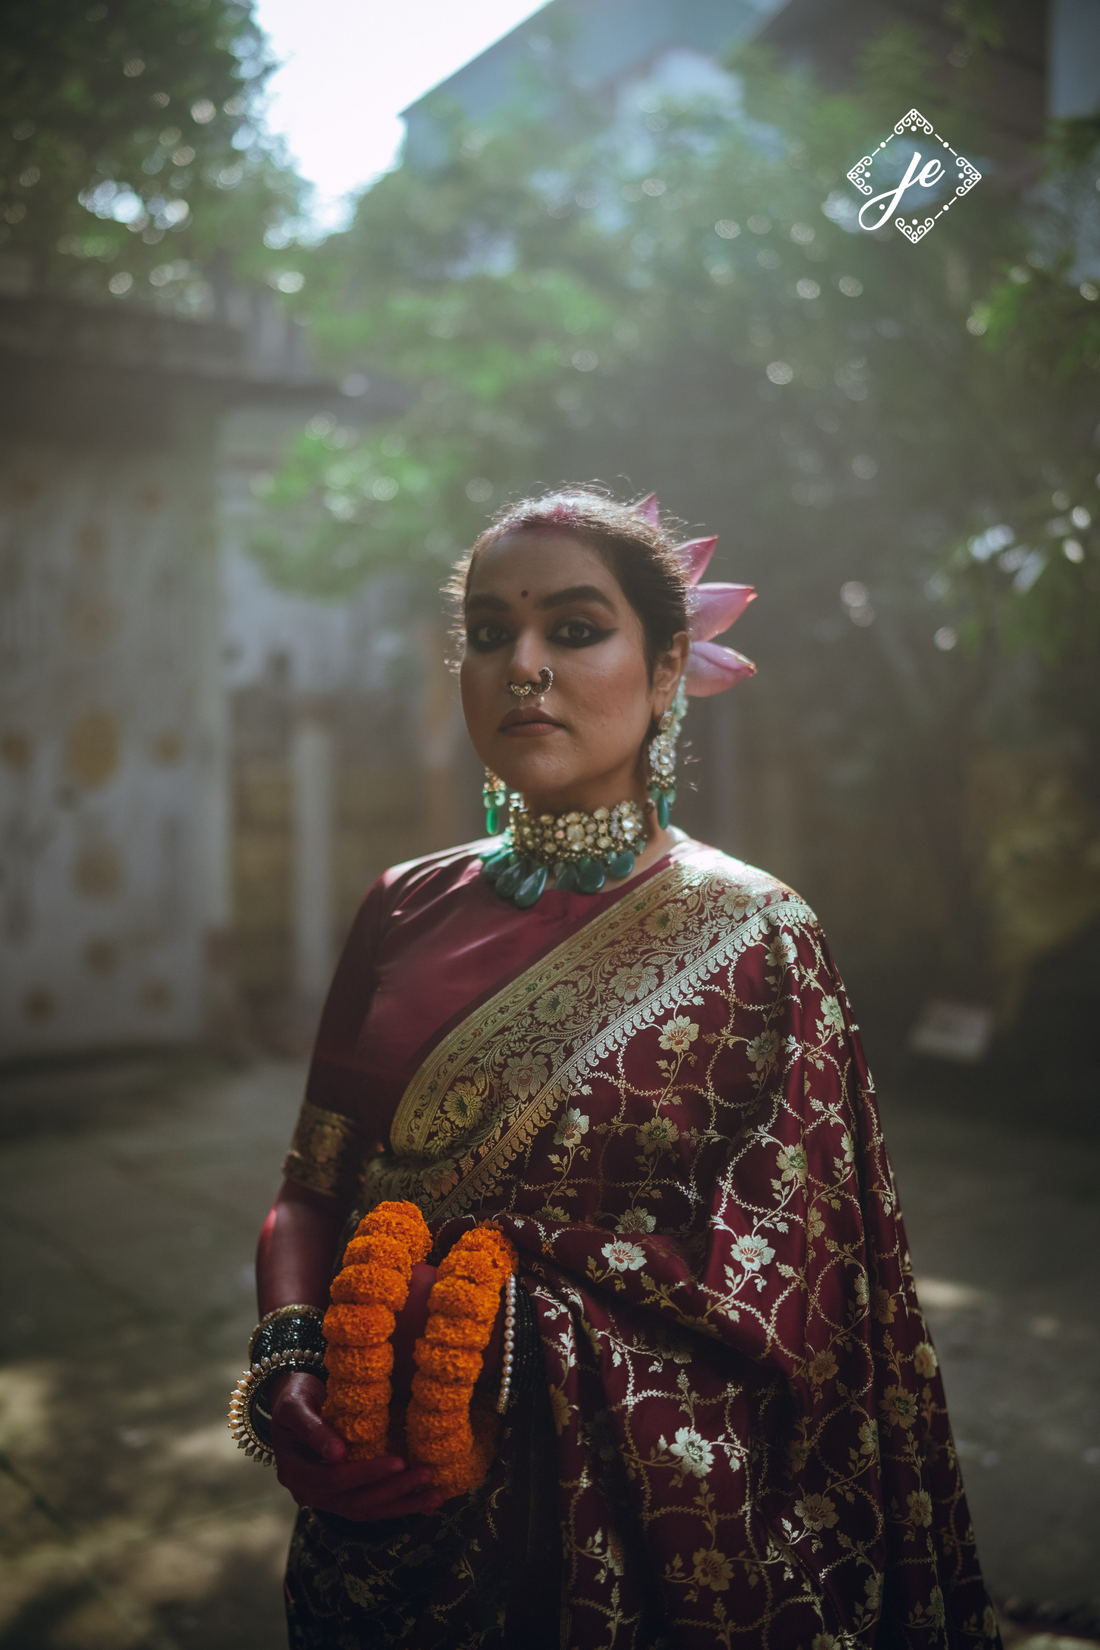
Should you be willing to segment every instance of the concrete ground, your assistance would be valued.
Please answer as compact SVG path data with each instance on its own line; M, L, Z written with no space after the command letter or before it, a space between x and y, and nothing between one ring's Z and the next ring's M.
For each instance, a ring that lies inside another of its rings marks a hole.
M255 1317L250 1260L302 1090L302 1065L267 1060L236 1070L152 1061L9 1079L0 1116L8 1135L0 1162L4 1366L0 1372L0 1650L277 1650L284 1643L279 1579L293 1511L270 1471L256 1467L233 1447L223 1417ZM886 1103L884 1111L917 1271L940 1353L986 1572L995 1593L1100 1611L1100 1287L1100 1149L910 1104ZM1054 1650L1066 1637L1017 1634L1019 1649Z

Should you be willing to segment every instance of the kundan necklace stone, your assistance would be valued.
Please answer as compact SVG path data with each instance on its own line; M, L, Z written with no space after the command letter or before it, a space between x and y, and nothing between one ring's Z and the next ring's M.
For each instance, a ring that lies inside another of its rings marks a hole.
M532 815L517 792L509 797L508 827L502 844L492 849L483 859L482 871L502 898L511 898L521 909L535 904L552 878L557 889L595 894L602 890L609 876L618 880L629 876L646 841L643 809L631 799L590 813L574 810L558 815Z

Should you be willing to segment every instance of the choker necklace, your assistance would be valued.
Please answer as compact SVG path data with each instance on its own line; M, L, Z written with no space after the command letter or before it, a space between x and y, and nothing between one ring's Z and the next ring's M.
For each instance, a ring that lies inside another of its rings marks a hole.
M509 820L503 843L493 847L483 857L482 871L502 898L511 898L521 909L535 904L553 875L556 889L596 894L602 890L608 877L621 880L630 874L647 838L642 807L630 800L589 813L574 810L560 815L532 815L517 792L509 797Z

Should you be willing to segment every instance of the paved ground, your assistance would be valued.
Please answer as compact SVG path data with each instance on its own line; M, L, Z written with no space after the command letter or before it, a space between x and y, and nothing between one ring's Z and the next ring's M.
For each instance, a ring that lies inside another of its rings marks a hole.
M283 1644L279 1581L291 1511L273 1477L232 1448L223 1415L254 1317L250 1264L256 1230L270 1197L302 1086L300 1065L267 1061L234 1071L149 1064L25 1078L8 1086L3 1113L9 1131L0 1169L4 1367L0 1372L0 1650L278 1650ZM997 1592L1100 1608L1100 1409L1097 1256L1100 1251L1100 1150L911 1106L886 1105L886 1118L918 1274L938 1342L987 1574ZM1066 1641L1029 1638L1032 1650Z

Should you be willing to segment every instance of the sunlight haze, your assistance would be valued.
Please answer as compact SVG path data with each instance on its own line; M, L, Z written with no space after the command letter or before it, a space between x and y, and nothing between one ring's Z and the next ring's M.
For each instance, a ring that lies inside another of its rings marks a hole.
M411 0L396 9L372 0L258 0L253 14L280 66L268 82L268 128L282 137L300 173L316 187L312 216L318 229L339 228L346 218L348 196L395 165L405 130L399 112L540 8L526 0L472 0L461 7L452 0Z

